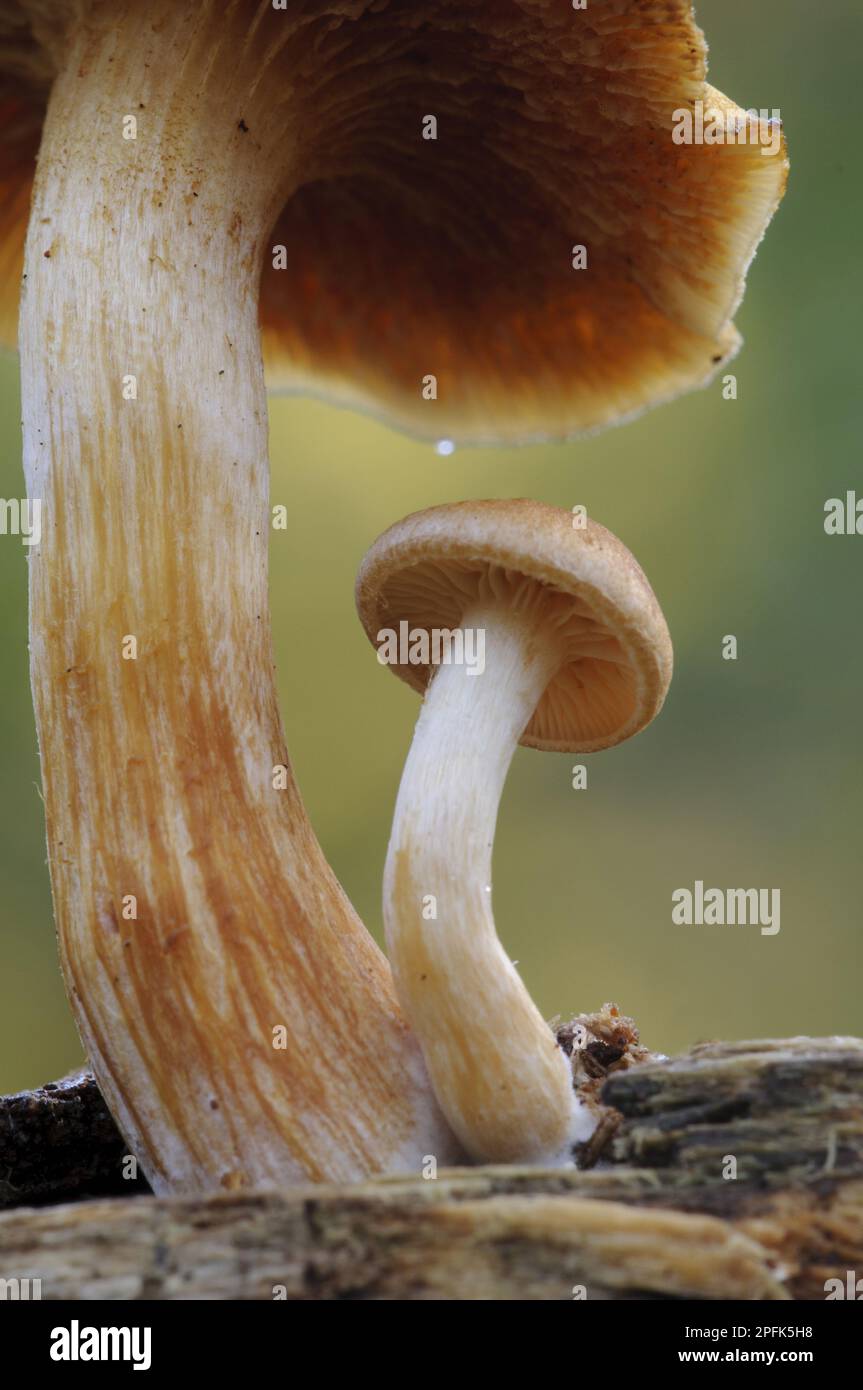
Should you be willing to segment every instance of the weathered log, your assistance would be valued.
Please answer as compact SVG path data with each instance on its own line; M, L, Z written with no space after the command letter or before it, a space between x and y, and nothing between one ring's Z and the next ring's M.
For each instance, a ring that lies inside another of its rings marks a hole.
M218 1298L229 1299L550 1299L678 1296L779 1299L788 1297L758 1244L717 1219L667 1211L639 1210L615 1202L544 1193L541 1174L531 1176L531 1195L491 1195L496 1176L485 1171L449 1175L434 1181L395 1181L365 1184L352 1189L312 1188L267 1194L223 1195L203 1201L144 1198L118 1202L105 1201L5 1214L0 1223L0 1264L7 1275L40 1280L42 1299ZM496 1182L511 1181L502 1170Z
M346 1187L307 1187L278 1192L230 1194L199 1200L139 1197L6 1212L0 1216L0 1279L41 1279L42 1298L540 1299L679 1298L824 1298L825 1281L863 1270L863 1042L853 1039L705 1045L682 1057L611 1074L602 1093L622 1114L610 1152L593 1171L479 1168Z
M613 1142L611 1157L616 1164L653 1173L660 1195L638 1199L726 1219L759 1241L783 1270L788 1289L798 1298L823 1298L825 1279L863 1270L863 1042L855 1038L797 1039L704 1044L681 1057L616 1074L605 1083L603 1100L619 1109L624 1117Z
M737 1157L737 1180L772 1187L783 1186L796 1177L859 1170L863 1164L863 1042L849 1038L818 1040L799 1038L779 1041L703 1044L681 1057L613 1074L603 1087L603 1100L620 1110L625 1118L613 1144L616 1161L664 1169L680 1183L707 1183L721 1175L726 1156Z
M122 1176L129 1150L111 1116L92 1074L81 1070L37 1089L0 1097L0 1208L91 1196L150 1191L143 1178L131 1179Z

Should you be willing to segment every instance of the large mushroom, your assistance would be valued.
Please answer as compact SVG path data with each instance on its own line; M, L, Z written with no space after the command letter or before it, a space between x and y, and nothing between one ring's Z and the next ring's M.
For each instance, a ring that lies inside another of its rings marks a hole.
M425 697L399 789L385 871L383 905L388 947L400 1000L419 1037L436 1093L453 1130L477 1161L567 1163L596 1126L596 1110L574 1094L571 1067L497 937L491 906L491 858L498 807L510 762L519 743L546 750L594 752L620 743L642 730L661 709L672 674L672 645L660 607L640 567L620 540L593 521L576 530L570 513L543 504L518 500L448 504L409 516L379 537L364 559L356 585L361 622L384 662Z
M272 381L362 407L423 435L494 440L566 435L612 422L706 379L737 345L730 321L750 256L781 193L786 163L752 144L674 145L673 112L707 98L704 41L684 0L594 0L583 12L551 0L287 0L1 0L0 5L0 303L8 329L21 279L20 345L27 491L42 501L43 541L31 551L31 659L56 916L66 983L88 1053L110 1106L156 1187L186 1189L306 1177L343 1179L455 1153L396 1005L387 969L324 862L290 775L273 682L266 585L268 490L264 353Z

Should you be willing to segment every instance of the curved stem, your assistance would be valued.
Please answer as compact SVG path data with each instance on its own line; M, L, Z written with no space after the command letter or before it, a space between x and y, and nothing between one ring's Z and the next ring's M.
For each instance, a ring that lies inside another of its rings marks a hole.
M416 1167L428 1151L444 1161L455 1151L430 1092L418 1048L398 1012L386 963L347 902L319 849L291 776L275 692L267 597L268 500L267 417L257 318L258 287L267 234L292 185L296 145L281 78L243 40L255 8L172 1L91 5L86 26L70 35L47 115L28 240L21 326L25 467L29 496L42 499L43 538L31 562L31 668L42 762L52 884L65 979L88 1054L111 1109L157 1190L183 1190L310 1178L339 1180ZM124 139L125 116L137 118L137 138Z
M388 947L400 999L420 1039L435 1091L449 1122L470 1153L480 1161L568 1161L575 1141L588 1137L594 1125L574 1096L569 1065L498 939L491 910L491 855L500 796L516 745L562 657L554 632L529 612L513 612L491 602L478 604L462 617L462 628L485 631L485 670L473 675L467 665L440 665L429 685L400 785L385 874L384 907Z

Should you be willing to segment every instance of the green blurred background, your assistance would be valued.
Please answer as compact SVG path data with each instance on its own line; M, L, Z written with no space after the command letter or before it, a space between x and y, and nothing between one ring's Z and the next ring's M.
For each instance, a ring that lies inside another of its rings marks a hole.
M863 484L860 460L860 294L859 61L863 32L859 0L702 0L696 11L711 43L711 81L744 106L781 108L793 161L789 191L752 270L738 322L747 341L734 366L740 397L724 402L719 384L586 442L512 450L460 450L446 458L366 420L313 402L276 398L271 407L272 500L289 508L289 531L273 533L271 590L280 692L296 772L323 847L362 916L380 939L380 880L393 804L418 705L415 695L378 665L353 613L353 580L365 548L391 521L428 504L471 497L530 495L567 508L578 502L619 535L641 561L663 605L675 644L676 674L663 714L638 740L588 759L589 790L571 790L572 757L519 750L504 796L495 853L494 905L499 932L543 1012L549 1017L614 1002L635 1016L647 1044L670 1052L709 1038L863 1032L860 980L860 829L863 795L860 737L863 661L859 622L863 539L824 535L823 502ZM0 1091L43 1082L79 1063L80 1050L60 981L53 930L27 664L25 549L14 537L0 537L0 758ZM671 924L671 892L700 878L709 886L781 888L782 932L763 938L756 927L680 927ZM0 361L0 497L21 497L17 363ZM721 638L730 632L740 640L737 663L721 660Z

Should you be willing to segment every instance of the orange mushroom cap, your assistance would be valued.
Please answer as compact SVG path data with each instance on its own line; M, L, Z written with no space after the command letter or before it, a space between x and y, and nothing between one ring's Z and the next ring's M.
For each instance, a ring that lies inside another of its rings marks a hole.
M783 192L788 169L783 142L769 154L750 118L706 84L707 47L688 0L594 0L582 11L555 0L410 0L300 0L280 15L279 53L261 56L284 72L285 100L296 107L297 178L266 247L261 302L265 360L271 385L368 411L423 437L495 442L564 437L612 424L709 380L741 342L731 320L742 294L746 269ZM30 186L56 46L68 6L56 0L18 0L0 6L0 336L12 342ZM678 145L672 139L675 113L703 102L749 136L734 143ZM586 247L587 268L573 269L573 246ZM246 0L252 33L260 0ZM434 377L434 395L426 400L422 384Z
M520 737L520 744L546 751L593 752L619 744L645 728L661 710L672 675L673 651L666 622L649 582L627 546L593 519L576 529L570 512L528 499L501 499L444 504L405 517L380 536L364 557L355 588L358 614L373 645L381 631L406 622L411 631L456 630L483 594L494 593L504 605L527 607L538 619L544 608L552 613L563 657ZM424 694L435 669L429 665L392 663L392 672Z

